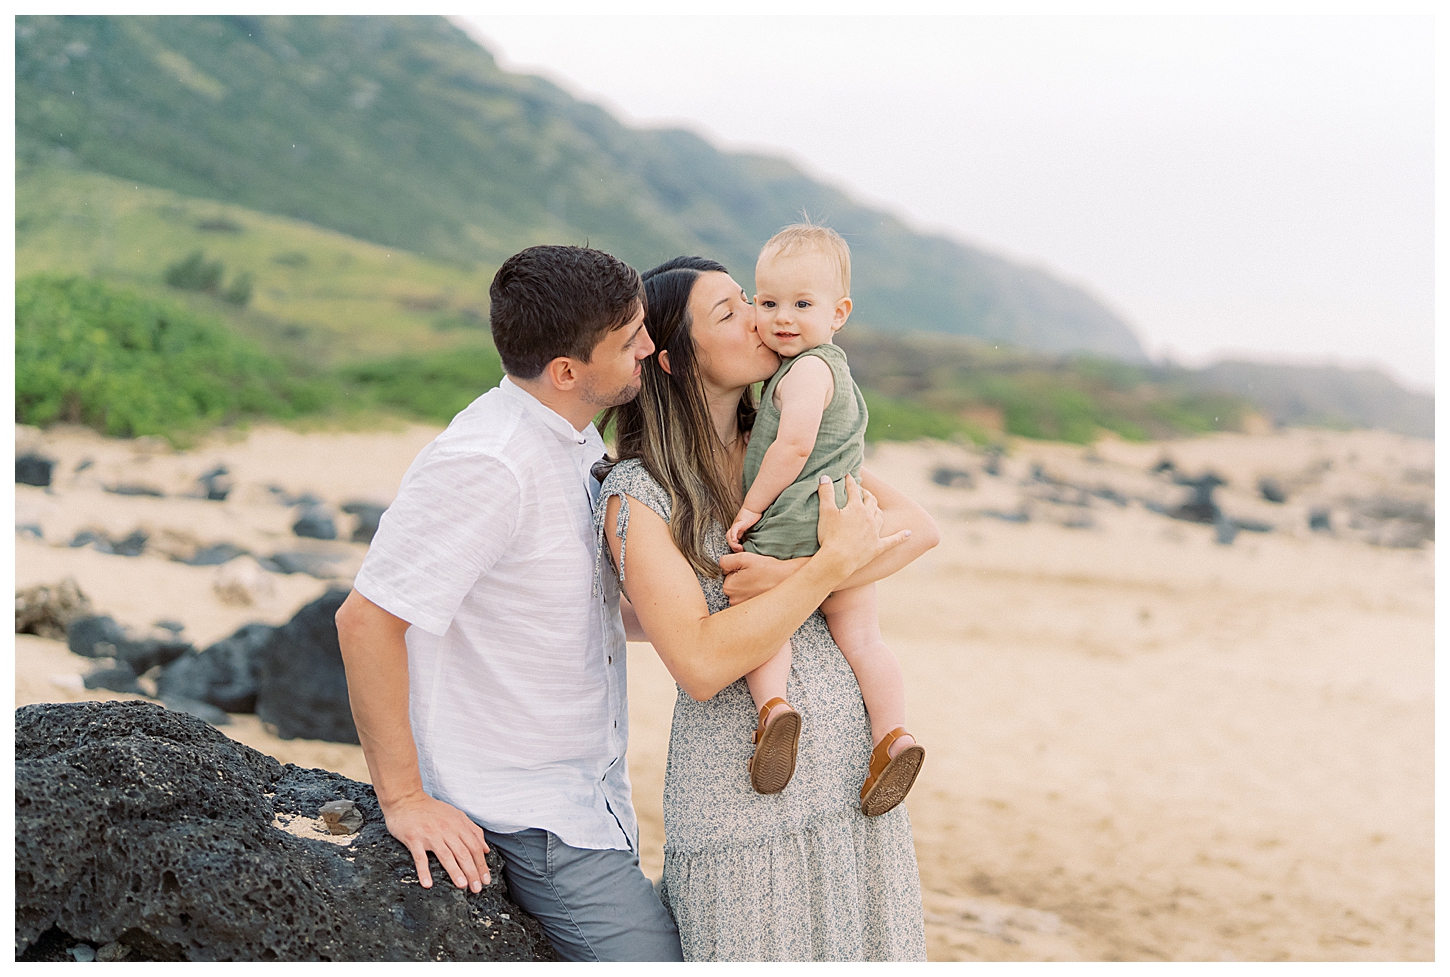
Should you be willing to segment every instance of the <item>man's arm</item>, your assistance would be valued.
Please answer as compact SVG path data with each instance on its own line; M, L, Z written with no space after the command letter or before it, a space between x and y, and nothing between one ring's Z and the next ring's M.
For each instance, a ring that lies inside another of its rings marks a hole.
M354 590L337 612L336 623L346 674L350 705L371 778L390 833L407 847L413 856L421 885L428 889L432 884L426 852L433 851L458 888L468 886L476 893L491 879L484 855L489 851L482 829L458 809L429 796L423 791L416 748L409 720L409 683L405 635L410 623L376 605Z

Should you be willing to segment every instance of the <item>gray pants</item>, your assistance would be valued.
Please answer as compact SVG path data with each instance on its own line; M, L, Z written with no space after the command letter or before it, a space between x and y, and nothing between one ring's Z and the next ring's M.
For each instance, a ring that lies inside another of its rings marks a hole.
M631 851L580 849L567 845L554 834L542 829L528 829L512 834L485 833L488 844L504 861L504 878L511 898L540 922L556 951L568 961L679 961L683 959L677 927L639 867L637 854Z

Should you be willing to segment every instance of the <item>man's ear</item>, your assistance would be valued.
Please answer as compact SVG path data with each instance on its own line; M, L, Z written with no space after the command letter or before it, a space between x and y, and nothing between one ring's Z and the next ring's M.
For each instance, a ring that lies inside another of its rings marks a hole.
M666 374L670 374L671 372L669 361L669 354L667 350L661 350L658 355L659 362L661 367Z
M560 356L550 361L545 368L544 374L556 389L562 391L571 391L579 378L572 358Z
M833 332L838 331L845 323L849 317L853 306L852 299L848 296L841 299L837 304L834 311L832 326Z

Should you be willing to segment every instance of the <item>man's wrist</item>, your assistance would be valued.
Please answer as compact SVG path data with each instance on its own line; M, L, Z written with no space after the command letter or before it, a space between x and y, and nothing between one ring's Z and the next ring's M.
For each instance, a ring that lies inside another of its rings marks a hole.
M392 788L375 787L375 794L385 815L392 809L404 807L428 796L423 789L420 780L410 785Z

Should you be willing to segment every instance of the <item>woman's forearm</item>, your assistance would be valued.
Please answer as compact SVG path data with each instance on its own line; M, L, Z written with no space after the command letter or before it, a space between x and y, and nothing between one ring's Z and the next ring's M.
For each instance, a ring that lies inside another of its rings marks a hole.
M667 523L643 504L632 508L625 586L636 613L658 654L681 688L695 699L706 700L770 658L827 596L861 566L902 542L901 534L880 536L880 514L874 501L864 503L853 481L848 483L848 507L837 511L829 481L821 490L820 551L786 581L768 593L712 616L690 565L675 546ZM620 499L611 497L606 506L606 525L616 525ZM614 532L606 535L617 565L622 543Z
M940 531L933 517L916 502L863 467L861 475L861 487L876 497L882 513L882 533L889 534L910 529L910 536L902 544L882 553L848 578L839 589L859 586L879 581L903 568L940 543Z
M823 551L811 558L788 580L764 595L712 615L697 596L693 602L700 605L696 614L681 615L681 603L691 595L674 593L656 586L650 569L635 571L632 566L627 581L636 613L658 655L683 690L693 698L704 701L768 660L849 574L851 569L835 554ZM657 532L652 520L632 518L630 556L638 567L650 560L635 555L662 551L660 547L645 541ZM677 554L665 528L663 533L671 551Z

